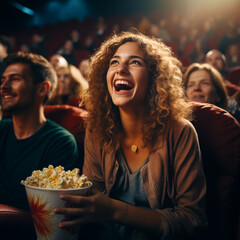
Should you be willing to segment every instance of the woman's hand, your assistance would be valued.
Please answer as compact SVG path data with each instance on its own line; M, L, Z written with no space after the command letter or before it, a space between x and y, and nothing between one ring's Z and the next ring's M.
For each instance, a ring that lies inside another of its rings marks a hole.
M78 225L85 223L102 221L109 220L113 220L114 210L114 202L112 199L101 193L95 195L89 196L81 196L65 195L61 195L60 198L65 201L67 201L67 205L74 206L76 207L62 208L56 208L55 211L56 214L62 214L70 216L70 220L67 220L60 223L60 227L70 227Z

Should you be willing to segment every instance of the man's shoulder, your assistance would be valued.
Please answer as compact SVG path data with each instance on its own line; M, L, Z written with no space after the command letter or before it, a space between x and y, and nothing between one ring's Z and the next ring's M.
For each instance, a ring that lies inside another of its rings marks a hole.
M48 119L45 125L43 130L41 131L45 134L49 136L49 138L62 139L68 139L75 142L76 141L74 135L66 129L60 125L51 120Z
M47 121L45 125L45 130L53 130L57 132L55 133L58 133L66 135L72 135L72 133L71 133L65 128L51 120L47 119Z
M12 126L12 119L3 119L1 120L0 121L0 128L6 128L8 126Z
M11 119L3 119L1 120L0 121L0 139L1 143L3 140L3 142L7 140L6 139L10 136L12 136L12 134L11 134L13 131L13 124Z

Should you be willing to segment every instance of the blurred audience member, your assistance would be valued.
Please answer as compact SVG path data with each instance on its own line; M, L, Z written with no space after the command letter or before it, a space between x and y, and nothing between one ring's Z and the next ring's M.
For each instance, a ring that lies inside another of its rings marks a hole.
M119 24L117 23L115 23L112 27L112 29L110 30L112 33L116 33L116 34L120 32L121 30L121 28Z
M90 52L92 54L94 53L95 49L95 43L94 39L95 41L93 34L90 34L86 36L83 44L83 48Z
M228 48L226 55L226 59L228 67L229 71L230 70L235 67L240 66L240 52L239 45L237 44L231 44Z
M61 48L57 51L57 55L58 54L62 56L67 60L68 64L72 65L76 65L76 59L74 54L74 50L73 43L70 39L69 39L65 40L65 41L62 47L63 48Z
M178 54L179 56L183 56L184 48L187 43L188 39L187 35L185 34L184 34L180 36L178 50Z
M28 53L30 52L30 48L28 44L26 43L21 43L19 47L19 51L21 52Z
M227 109L232 115L233 116L237 119L237 120L240 124L240 90L234 94L229 100L228 107L228 109Z
M198 102L215 104L220 107L225 109L227 108L228 100L227 91L225 86L224 81L221 75L215 68L210 65L206 63L201 64L199 63L192 63L187 69L184 75L184 84L186 91L187 96L189 100Z
M89 59L84 59L79 63L79 67L78 67L81 73L86 80L87 77L87 71L89 67L90 63Z
M70 38L72 42L74 50L81 49L81 37L79 32L75 29L73 29L70 34Z
M46 45L45 40L43 36L44 35L42 35L38 33L34 33L32 36L31 42L29 46L30 50L30 52L42 55L42 56L46 57L47 55Z
M224 80L225 85L227 90L228 96L231 96L237 92L239 88L237 85L231 83L227 80L228 72L229 72L228 69L227 61L225 55L220 52L220 51L216 49L211 49L206 55L205 61L216 69L220 72Z
M205 42L204 39L203 39L199 37L198 36L195 40L195 44L193 52L190 54L189 58L190 58L192 62L200 63L204 62L205 58L205 55L207 51L207 47Z
M53 93L52 96L49 101L48 104L52 105L61 104L66 104L79 107L81 102L81 96L84 91L88 88L88 84L87 82L82 75L79 69L72 65L67 65L69 66L63 66L56 69L58 83L57 81L57 87Z
M97 37L102 40L104 40L105 36L106 36L107 26L105 21L103 17L99 17L98 21L97 22L96 37Z
M208 18L204 19L204 21L202 27L203 25L203 33L206 38L212 38L214 36L214 32L213 28L214 30L213 18Z
M164 41L172 41L173 39L173 38L169 33L167 29L166 23L166 19L161 19L159 23L159 30L160 28L159 38L160 38Z
M208 52L207 53L205 58L205 62L209 64L219 71L224 79L225 80L227 79L228 69L228 68L225 55L220 52L220 51L216 49L213 49Z
M143 17L139 24L138 23L137 29L142 33L148 33L151 27L151 23L147 17Z
M237 43L238 39L237 38L237 33L235 27L236 26L228 26L230 27L226 28L226 33L220 38L219 43L219 49L222 53L226 55L228 47L233 44Z
M0 36L0 76L2 75L4 66L3 65L3 59L8 56L8 55L12 50L12 45L11 41L8 37L1 35Z
M58 54L53 54L49 59L49 61L54 68L56 70L58 67L63 66L65 67L68 66L68 63L66 59L62 56Z
M160 29L158 25L156 24L151 24L149 28L148 35L153 36L157 38L160 38Z

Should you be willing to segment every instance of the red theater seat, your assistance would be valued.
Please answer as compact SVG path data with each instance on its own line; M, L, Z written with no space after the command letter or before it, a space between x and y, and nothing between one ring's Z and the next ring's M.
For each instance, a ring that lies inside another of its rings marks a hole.
M240 86L240 66L236 67L235 67L231 69L229 73L227 78L229 82L231 82L233 84Z
M22 210L9 206L2 204L0 204L0 239L3 240L15 240L17 239L32 240L37 238L36 235L31 215L29 212Z
M84 154L84 139L85 133L84 120L83 120L86 115L86 111L78 107L76 107L68 105L47 105L44 110L45 116L49 119L57 123L65 128L74 135L78 145L79 155L79 168L82 169Z
M80 50L74 50L74 55L76 59L76 66L79 66L79 64L82 60L89 59L91 55L91 54L88 50L82 49L78 49Z
M239 240L240 238L237 238L238 223L238 219L240 216L240 139L240 126L237 121L229 113L222 109L210 104L193 103L195 109L194 114L195 118L192 122L196 129L198 134L202 155L203 164L207 181L207 187L206 208L209 224L206 236L210 239L216 240L223 239Z

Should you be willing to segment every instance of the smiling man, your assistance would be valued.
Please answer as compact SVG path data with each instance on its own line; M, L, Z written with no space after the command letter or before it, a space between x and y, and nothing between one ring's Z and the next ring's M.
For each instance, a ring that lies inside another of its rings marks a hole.
M73 135L63 128L44 117L44 106L56 85L56 74L50 63L42 56L35 54L14 53L9 55L4 60L4 71L1 77L0 93L1 97L1 104L3 111L8 113L13 117L10 119L4 119L0 121L0 203L23 209L28 209L28 205L24 187L20 184L21 180L31 175L32 171L47 167L51 164L55 166L62 165L68 170L76 167L78 152L76 142Z

